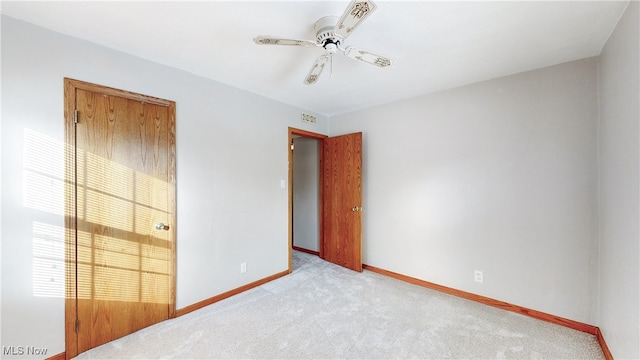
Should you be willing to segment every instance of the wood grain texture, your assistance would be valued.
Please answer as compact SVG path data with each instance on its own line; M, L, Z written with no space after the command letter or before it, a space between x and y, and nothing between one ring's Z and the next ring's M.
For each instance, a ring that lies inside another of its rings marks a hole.
M120 97L145 103L154 104L164 106L175 106L175 102L172 101L127 91L90 83L78 80L67 78L65 78L65 83L74 88L81 89L91 92Z
M606 343L606 342L600 328L596 328L596 336L599 344L604 354L606 360L612 360L614 359L612 354Z
M407 282L473 301L505 310L521 314L567 327L594 335L597 335L598 327L557 316L519 306L498 300L467 292L451 288L386 270L364 264L364 269Z
M171 317L175 316L175 102L99 86L65 78L65 138L74 155L68 157L66 164L66 182L74 185L65 200L70 210L67 216L67 296L65 308L66 356L71 358L81 352ZM155 222L170 224L169 231L154 229ZM79 124L74 125L72 113L77 108ZM79 333L75 332L76 318L79 322Z
M51 356L51 357L46 358L45 360L66 360L66 353L64 352L62 353L56 354Z
M303 248L297 246L293 246L293 250L294 250L307 253L313 255L319 256L321 254L317 251L315 251Z
M176 169L176 102L170 101L168 107L168 181L168 220L172 227L168 233L170 262L168 271L170 279L169 318L176 318L176 263L177 265L176 254L177 216Z
M290 271L286 270L275 274L256 281L242 286L221 294L215 296L201 301L193 304L181 309L178 309L176 313L178 317L181 316L204 307L225 299L256 287L260 286L266 283L284 276L289 275Z
M322 134L316 133L309 131L295 128L289 127L289 132L293 137L293 135L308 138L320 140L327 138L329 136Z
M65 350L66 348L65 357L73 358L78 354L77 349L77 335L75 331L75 324L77 307L76 298L76 236L77 232L76 217L77 206L76 201L76 188L74 185L76 181L75 144L76 140L74 119L75 101L75 87L69 79L64 79L64 128L65 133L64 137L65 141L64 147L65 151L65 220Z
M325 260L356 271L362 272L362 212L353 208L362 208L362 133L356 133L327 138L323 142L323 210L322 214L323 222L323 256Z

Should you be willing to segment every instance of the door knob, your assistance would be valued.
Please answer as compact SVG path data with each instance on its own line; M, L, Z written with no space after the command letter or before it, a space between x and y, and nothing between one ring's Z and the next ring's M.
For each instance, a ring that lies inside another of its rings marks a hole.
M362 212L363 210L363 208L361 207L355 206L357 207L353 207L352 210L354 212L359 212L357 211Z
M169 225L167 225L161 222L155 224L155 229L160 230L169 230Z

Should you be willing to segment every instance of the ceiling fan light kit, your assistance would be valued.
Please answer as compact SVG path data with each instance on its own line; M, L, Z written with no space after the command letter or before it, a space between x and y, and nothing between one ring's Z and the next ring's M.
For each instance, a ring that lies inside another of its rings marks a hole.
M350 46L346 48L342 47L342 43L377 7L373 1L361 1L353 0L339 19L337 16L325 16L316 21L314 25L314 31L316 35L316 41L308 40L289 39L269 36L258 36L254 38L254 43L262 45L282 45L308 47L322 47L326 51L316 59L304 81L305 84L312 84L316 83L325 66L332 63L332 55L339 51L349 58L357 60L383 68L391 66L394 63L392 59Z

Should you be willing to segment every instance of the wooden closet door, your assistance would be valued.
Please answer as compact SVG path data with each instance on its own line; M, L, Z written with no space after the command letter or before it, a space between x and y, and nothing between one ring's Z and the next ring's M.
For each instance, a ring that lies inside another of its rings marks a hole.
M175 104L158 104L131 97L127 94L81 83L72 90L76 114L73 175L74 179L74 250L75 284L71 284L73 296L67 303L67 337L75 338L75 350L67 338L67 358L174 316L175 311L174 244L175 233L173 228L175 216L174 148Z

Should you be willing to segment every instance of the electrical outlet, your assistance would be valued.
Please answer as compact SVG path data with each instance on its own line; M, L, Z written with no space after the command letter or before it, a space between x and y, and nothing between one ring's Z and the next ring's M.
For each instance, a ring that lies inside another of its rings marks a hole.
M475 281L479 283L483 283L483 271L477 270L475 270L474 273L474 277Z
M240 264L240 273L246 273L247 269L247 265L246 262L244 262Z

